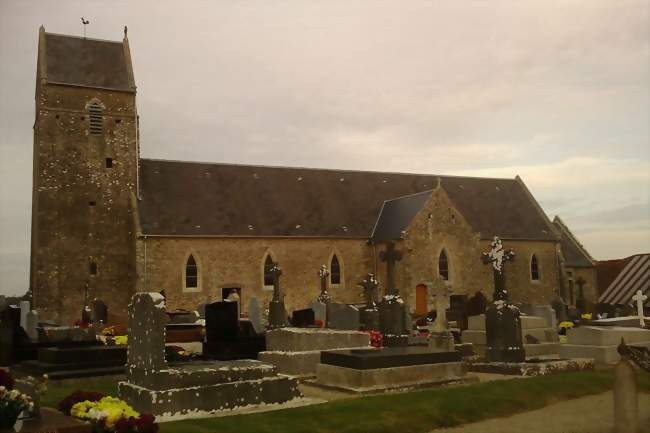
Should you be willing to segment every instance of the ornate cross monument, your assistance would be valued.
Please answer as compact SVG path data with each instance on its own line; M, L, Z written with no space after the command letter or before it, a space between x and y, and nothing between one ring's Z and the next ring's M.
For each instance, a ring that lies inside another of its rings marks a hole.
M316 300L319 302L325 304L329 303L330 299L331 299L327 289L328 289L328 285L330 272L328 270L326 265L322 265L318 273L320 279L321 285L321 292Z
M640 325L643 329L645 326L644 315L643 304L647 297L641 290L637 290L636 294L632 297L632 300L636 302L637 308L637 313L640 321Z
M402 256L401 252L397 251L393 242L390 242L387 246L386 250L380 253L380 259L386 262L387 266L387 288L385 293L379 306L379 320L380 330L383 335L383 341L385 346L404 346L408 345L408 340L409 330L406 323L406 308L397 288L395 282L395 265L397 261L401 260Z
M491 264L493 269L494 281L494 285L493 302L499 300L508 300L509 298L506 289L506 282L504 268L505 263L514 260L515 254L512 249L504 250L501 240L495 235L491 244L491 251L482 254L482 259L484 264Z
M482 254L482 259L485 264L490 264L492 268L494 277L494 287L493 301L486 311L486 334L487 342L486 355L488 362L525 362L525 354L522 341L521 326L519 309L514 305L510 303L508 293L506 289L506 281L504 264L513 260L515 255L512 250L504 250L501 240L495 236L491 244L491 251Z
M282 274L282 270L277 262L273 262L269 270L269 272L273 279L273 297L269 305L269 328L273 329L287 326L286 325L286 314L284 302L281 295L280 284L280 277Z
M358 285L363 288L363 294L366 304L366 306L360 311L360 317L363 329L367 331L372 330L379 330L379 311L377 305L377 297L379 285L379 282L373 273L368 273L365 279L362 280Z

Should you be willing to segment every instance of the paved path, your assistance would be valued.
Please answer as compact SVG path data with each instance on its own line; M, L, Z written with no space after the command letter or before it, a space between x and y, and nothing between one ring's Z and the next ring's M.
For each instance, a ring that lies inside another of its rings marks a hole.
M518 414L510 417L494 419L465 425L455 428L434 430L430 433L613 433L613 396L611 391L604 393L561 402L547 406L541 409ZM640 433L650 433L650 394L639 393L639 401Z

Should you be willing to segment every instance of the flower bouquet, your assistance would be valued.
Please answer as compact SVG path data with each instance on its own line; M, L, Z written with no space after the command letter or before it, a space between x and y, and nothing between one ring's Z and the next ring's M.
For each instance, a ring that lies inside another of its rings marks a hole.
M13 428L19 415L24 411L31 411L33 408L33 403L30 397L14 389L9 389L4 386L0 386L0 430Z
M155 422L155 417L148 414L141 415L132 408L124 401L114 397L107 396L98 401L84 401L74 404L70 410L71 416L91 422L93 433L156 433L158 430L158 426Z

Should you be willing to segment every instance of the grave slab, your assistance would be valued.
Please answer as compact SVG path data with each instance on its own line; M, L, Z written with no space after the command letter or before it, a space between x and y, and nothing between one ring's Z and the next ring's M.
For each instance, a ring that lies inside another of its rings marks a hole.
M476 372L502 374L521 376L541 376L564 372L594 370L594 359L582 358L577 359L559 359L551 360L547 359L531 360L525 362L513 363L504 362L476 363L470 363L468 367L469 371Z

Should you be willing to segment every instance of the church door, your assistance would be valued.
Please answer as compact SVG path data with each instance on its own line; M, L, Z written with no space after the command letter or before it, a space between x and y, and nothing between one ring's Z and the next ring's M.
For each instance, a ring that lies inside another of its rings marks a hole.
M416 312L415 310L416 315L424 315L428 312L427 309L427 288L424 284L420 284L416 286Z

